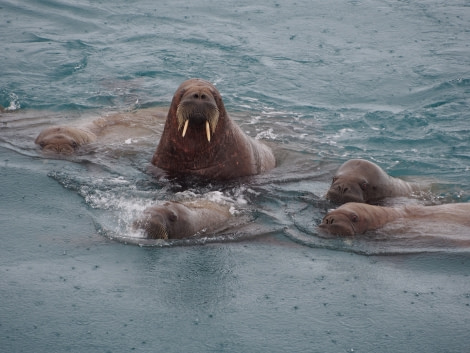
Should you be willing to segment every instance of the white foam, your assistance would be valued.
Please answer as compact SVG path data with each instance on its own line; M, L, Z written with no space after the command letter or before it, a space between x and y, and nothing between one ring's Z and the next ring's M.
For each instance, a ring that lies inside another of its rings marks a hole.
M256 139L274 140L278 137L278 135L273 133L273 129L271 128L267 129L269 130L262 131L257 134L255 138Z
M9 93L10 103L8 107L4 109L7 111L15 111L21 108L18 97L15 93Z

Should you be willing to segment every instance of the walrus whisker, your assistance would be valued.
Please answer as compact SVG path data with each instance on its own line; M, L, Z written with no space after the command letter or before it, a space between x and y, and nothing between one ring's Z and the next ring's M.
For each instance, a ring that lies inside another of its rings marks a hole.
M218 123L219 115L219 111L217 107L216 109L214 109L213 113L209 120L208 119L212 132L213 135L215 132L216 127Z
M182 130L182 137L184 138L187 132L188 127L191 116L198 116L196 115L208 116L205 122L205 132L208 143L211 141L211 137L215 132L217 125L219 117L219 112L218 108L210 109L210 112L198 109L190 110L186 104L180 103L177 108L176 114L178 123L178 131Z
M169 239L168 233L164 225L159 224L155 224L151 227L147 226L146 228L148 236L153 239L162 239L166 240Z
M162 226L160 226L158 231L157 234L157 238L160 239L168 240L169 238L168 233L164 227Z

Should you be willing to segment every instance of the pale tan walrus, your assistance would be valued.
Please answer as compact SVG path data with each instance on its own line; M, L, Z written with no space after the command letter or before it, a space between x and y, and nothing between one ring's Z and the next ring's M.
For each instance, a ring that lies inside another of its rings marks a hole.
M358 159L352 159L342 164L335 174L331 185L326 195L327 199L340 204L348 202L352 202L375 203L389 197L411 196L413 193L421 190L420 185L416 183L411 183L390 176L377 165L366 160Z
M42 131L38 136L35 141L41 148L43 152L48 153L66 154L69 155L74 153L79 147L93 142L97 140L97 134L92 131L92 129L84 127L83 128L63 125L65 126L56 126L50 127Z
M142 133L146 133L159 121L163 121L167 112L167 108L156 107L132 111L130 112L117 113L106 116L74 126L72 125L59 125L50 127L42 130L35 140L35 143L40 146L41 150L46 153L69 155L74 154L82 146L97 142L113 140L120 140L124 141L128 138L138 136ZM140 131L139 129L145 130L145 132Z
M364 233L371 230L379 229L392 222L420 221L421 224L428 224L431 229L440 223L451 224L456 224L470 228L470 203L455 203L431 206L415 205L405 205L394 207L388 207L378 206L361 203L349 202L327 213L318 228L334 235L351 236Z
M143 229L145 236L149 239L180 239L200 235L209 235L214 232L223 228L232 216L229 207L221 204L206 200L195 200L197 201L179 202L166 202L160 205L152 206L144 210L143 216L138 221L134 222L134 226L139 229Z

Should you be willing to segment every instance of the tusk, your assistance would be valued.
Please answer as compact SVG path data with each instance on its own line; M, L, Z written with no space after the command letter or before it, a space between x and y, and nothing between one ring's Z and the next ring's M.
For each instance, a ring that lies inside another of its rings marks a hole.
M183 139L184 138L188 127L189 121L189 119L187 119L184 124L182 135Z
M208 121L206 121L206 134L208 142L210 142L211 138L210 126Z

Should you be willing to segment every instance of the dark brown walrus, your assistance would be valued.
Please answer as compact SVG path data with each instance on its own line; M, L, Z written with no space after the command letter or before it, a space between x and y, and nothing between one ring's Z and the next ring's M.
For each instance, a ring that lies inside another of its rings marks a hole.
M422 221L421 223L429 225L430 229L440 223L453 224L457 224L470 227L470 203L457 203L432 206L414 205L404 205L396 207L388 207L378 206L361 203L350 202L343 205L334 210L330 211L323 219L319 227L326 232L337 235L348 236L365 233L366 231L379 229L392 222L397 221L405 222L411 220L417 220Z
M275 158L270 148L262 143L246 135L231 119L225 109L220 92L210 83L201 79L191 79L182 83L175 93L170 107L162 136L152 159L152 164L171 173L193 174L212 179L224 180L262 173L275 167Z
M409 196L414 192L421 190L420 185L413 183L409 183L400 179L391 177L377 165L366 160L358 159L352 159L341 165L334 177L331 185L326 195L327 199L340 204L350 202L375 203L389 197Z

